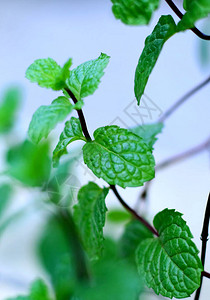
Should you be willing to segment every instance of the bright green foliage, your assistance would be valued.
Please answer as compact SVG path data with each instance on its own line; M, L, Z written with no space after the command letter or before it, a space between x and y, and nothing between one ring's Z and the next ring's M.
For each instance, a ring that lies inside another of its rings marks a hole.
M26 78L30 80L31 82L35 82L39 84L41 87L50 88L54 90L60 90L65 87L65 81L69 75L69 69L72 63L72 61L73 60L69 59L62 69L52 58L48 58L46 59L38 59L34 61L34 63L29 66L26 72Z
M124 232L119 242L120 253L122 257L130 259L134 262L135 260L135 252L137 248L141 241L145 240L146 238L150 238L152 237L152 233L141 223L137 220L133 220L126 224L126 226Z
M138 104L140 104L140 100L143 94L149 77L154 67L162 49L164 44L176 31L176 25L172 17L169 15L167 16L161 16L151 35L148 36L145 41L145 46L141 55L136 69L135 76L135 86L134 88L135 94Z
M146 124L129 129L134 133L142 138L145 144L146 144L151 148L153 148L154 143L158 140L157 139L156 135L160 133L161 132L164 125L162 124L164 123L155 123L151 124Z
M180 30L180 31L188 29L194 27L195 23L200 19L207 17L210 13L210 1L208 0L185 0L184 3L184 8L186 11L186 12L182 19L178 24L178 30Z
M192 241L193 237L188 226L182 218L182 214L173 210L166 209L156 215L153 223L159 234L159 238L150 238L141 242L136 253L136 260L139 272L144 278L148 287L153 288L156 294L160 294L166 297L184 298L190 296L200 285L201 272L203 269L201 262L198 256L198 251L195 245Z
M110 184L116 184L122 187L132 187L144 185L144 182L151 180L154 176L154 168L155 164L151 149L145 144L141 138L128 130L120 128L117 126L105 126L97 129L94 133L95 140L85 144L83 148L83 153L84 161L97 177L102 178Z
M85 247L91 259L98 259L102 253L104 237L103 236L103 228L105 224L105 216L107 209L105 203L105 199L108 193L109 189L105 188L101 189L98 185L92 182L90 182L81 188L78 194L78 199L79 203L75 206L74 217L79 229L80 234Z
M51 105L39 107L37 111L34 114L30 123L29 127L28 134L33 143L39 143L42 138L46 138L49 134L55 127L58 123L64 121L65 119L68 115L72 111L74 107L66 97L58 97L58 98L54 100L51 104Z
M159 0L111 0L113 4L112 9L113 12L116 18L121 20L124 23L130 25L141 25L148 24L151 18L154 11L158 8L159 4Z
M5 93L2 101L0 104L0 133L6 133L11 130L13 126L16 119L16 115L17 111L19 108L21 100L21 94L19 89L14 87L15 88L9 88Z
M12 194L12 189L11 185L6 184L2 184L0 187L0 218L1 218L8 206L10 202Z
M67 80L67 84L69 88L76 98L78 100L93 94L97 88L100 82L101 77L104 75L104 70L106 67L109 61L110 57L103 53L101 53L101 54L97 59L93 60L91 60L80 65L76 68L70 71L70 75L68 79Z
M38 251L41 262L43 266L49 275L56 295L56 300L64 300L68 299L73 292L76 278L75 270L73 262L73 258L68 242L60 224L56 217L51 217L48 221L42 233L41 238L39 242ZM69 233L72 228L69 229Z
M107 216L107 221L111 222L112 223L120 223L130 220L131 216L130 213L124 210L116 209L112 209L108 211Z
M30 290L30 294L27 296L21 296L13 298L9 298L8 300L52 300L52 298L50 297L48 289L44 282L40 279L34 281L31 286Z
M85 137L84 137L79 119L75 118L76 117L71 117L70 121L68 121L65 123L65 127L62 133L61 133L59 141L54 151L53 152L53 162L54 166L57 166L60 158L63 155L68 153L67 150L67 146L74 141L79 140L81 140L86 141Z
M49 151L49 145L45 143L38 146L34 145L29 141L27 140L22 143L17 145L10 149L7 154L8 170L8 174L14 178L26 185L33 186L42 186L48 179L50 174L51 164L50 159L48 155Z

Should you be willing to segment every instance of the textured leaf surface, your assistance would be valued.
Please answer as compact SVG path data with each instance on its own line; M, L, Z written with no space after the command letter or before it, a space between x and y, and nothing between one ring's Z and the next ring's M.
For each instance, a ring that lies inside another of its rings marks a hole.
M33 143L39 143L42 138L46 138L49 134L55 127L58 123L64 121L65 119L68 115L72 111L74 107L66 97L58 97L58 98L54 100L51 104L51 105L39 107L37 111L34 114L30 123L29 127L28 134Z
M74 217L79 229L80 234L85 247L91 259L98 259L101 255L103 247L103 243L104 239L103 234L103 228L105 224L105 216L107 209L105 203L105 199L108 193L109 189L105 188L101 189L99 186L92 182L90 182L81 188L78 194L78 199L79 203L75 206Z
M110 57L103 53L96 59L95 60L91 60L80 65L76 68L70 71L70 75L68 80L67 78L67 84L69 88L77 99L78 101L82 98L86 97L94 93L98 86L100 82L101 77L104 75L104 70L108 64L109 60Z
M85 144L83 148L83 153L84 161L97 177L102 178L110 184L116 184L122 187L132 187L144 185L144 182L151 180L154 176L154 168L155 164L151 149L146 145L140 137L125 129L120 128L117 126L105 126L97 129L94 133L95 140Z
M185 30L194 27L195 23L200 19L207 17L210 13L210 1L208 0L185 0L184 3L184 7L186 11L182 19L178 24L178 30Z
M6 133L11 130L15 122L17 112L20 106L21 100L21 93L19 89L14 87L12 87L7 90L3 96L2 102L0 104L0 133Z
M153 124L146 124L129 129L134 133L142 138L145 144L146 144L151 148L153 148L153 146L157 140L156 134L157 136L160 132L161 133L163 127L163 123L155 123Z
M65 81L66 79L69 75L69 69L72 63L72 60L70 59L66 62L63 68L61 68L52 58L48 58L46 59L38 59L34 61L34 63L29 66L26 72L26 78L30 80L32 82L38 83L41 87L50 88L54 90L61 90L64 86L65 88Z
M203 269L201 262L198 256L198 250L192 240L192 235L188 226L187 226L180 213L173 210L166 209L156 215L153 223L159 234L159 238L153 238L147 239L140 243L136 253L136 261L140 275L144 277L148 287L153 288L156 294L160 294L166 297L184 298L190 296L200 285L201 272Z
M59 141L54 151L53 152L53 162L54 166L57 166L60 158L63 155L67 153L67 146L74 141L79 140L81 140L86 141L85 137L84 137L79 119L72 117L70 120L65 123L65 127L62 133L61 133Z
M42 186L48 180L50 173L51 165L51 161L49 157L49 145L45 143L38 146L33 144L27 140L22 143L15 146L10 149L7 154L8 170L8 174L21 182L26 185L33 186Z
M130 25L141 25L148 24L152 16L152 13L158 8L159 4L159 0L112 0L113 6L112 5L112 10L116 18L121 20L124 23Z
M140 100L143 94L149 77L154 67L162 49L164 44L176 31L176 25L172 17L170 15L166 16L163 16L160 18L151 35L148 36L145 41L145 46L139 60L136 70L135 75L135 86L134 88L135 94L138 104L140 104Z

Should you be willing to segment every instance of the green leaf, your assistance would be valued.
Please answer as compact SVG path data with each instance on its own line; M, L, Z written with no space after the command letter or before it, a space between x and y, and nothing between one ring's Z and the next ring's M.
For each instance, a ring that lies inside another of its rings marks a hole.
M147 181L151 180L154 176L154 168L155 164L151 149L145 144L141 138L128 130L120 128L117 126L105 126L97 129L94 133L95 140L85 144L83 148L83 156L85 164L89 167L98 178L102 178L107 182L112 185L116 184L124 188L127 187L134 187L143 185Z
M103 247L103 243L104 239L103 234L103 228L105 224L105 216L107 209L105 203L105 199L108 193L109 189L107 188L100 188L96 183L90 182L81 188L78 194L78 204L74 208L74 217L78 227L82 240L87 251L91 259L98 259L101 255Z
M66 97L58 97L58 98L54 100L51 104L51 105L39 107L37 111L34 114L30 123L29 127L28 134L33 143L39 143L42 138L47 138L49 134L55 127L58 123L64 121L66 117L70 114L74 107Z
M66 79L69 75L69 69L72 63L72 61L70 58L67 62L62 69L52 58L48 58L46 59L38 59L34 61L34 63L29 66L26 72L26 78L30 80L31 82L35 82L39 84L41 87L50 88L54 90L60 90L65 87L65 81Z
M131 220L125 227L124 233L123 234L120 239L119 243L120 253L122 257L127 258L133 261L135 261L135 252L137 248L141 241L145 240L146 238L150 238L152 237L152 233L138 220Z
M111 0L113 4L112 9L113 12L116 18L121 20L124 23L130 25L144 25L149 23L153 13L158 7L159 5L159 0Z
M188 226L186 224L182 217L182 214L173 210L166 209L156 215L153 223L159 234L159 238L149 238L140 243L136 253L136 260L138 267L139 274L144 277L146 283L149 288L153 288L156 294L171 298L182 298L189 297L195 290L199 288L200 284L201 273L203 269L201 262L198 256L198 250L192 240L193 237Z
M155 123L151 124L146 124L132 128L130 128L130 132L131 131L142 138L145 144L146 144L151 148L153 148L153 146L157 140L157 139L156 135L160 133L161 133L163 126L164 126L163 123Z
M41 186L48 180L50 173L51 165L51 161L48 155L49 153L49 145L45 143L38 146L33 144L27 140L22 143L15 146L10 149L7 154L8 169L7 174L18 180L24 184L30 186Z
M16 119L16 115L21 103L21 93L18 87L10 87L5 93L3 97L3 99L0 105L0 133L6 133L10 131L14 125Z
M67 78L67 84L69 88L72 92L76 98L78 100L93 94L98 87L101 78L104 74L104 70L106 67L109 61L110 57L103 53L101 53L101 54L97 59L93 60L91 60L80 65L76 68L70 71L70 76L68 80Z
M107 221L111 222L112 223L120 223L130 220L131 216L127 211L118 209L111 209L113 210L109 210L107 214Z
M43 229L41 237L38 246L38 252L40 260L43 266L49 275L56 295L56 300L64 300L69 299L73 292L76 279L76 273L73 260L76 260L72 253L65 235L61 226L59 222L56 217L51 217Z
M10 298L6 300L52 300L50 296L49 297L49 292L47 287L43 281L44 280L39 279L35 281L34 281L31 286L30 290L30 294L27 296L19 296L14 298Z
M65 127L63 131L60 136L58 144L57 143L56 147L53 152L53 165L56 166L58 165L60 157L63 155L68 153L67 150L67 146L74 141L78 140L82 140L86 142L86 138L84 137L79 119L75 118L76 117L71 117L70 121L68 121L65 123Z
M196 22L201 19L207 17L210 13L210 1L208 0L185 0L184 3L184 8L186 11L186 12L183 17L177 25L178 31L183 31L190 28L193 28Z
M164 44L176 31L176 25L171 15L166 16L161 16L151 35L148 36L145 41L145 46L141 55L136 69L135 76L135 85L134 87L135 95L139 106L140 100L143 94L149 77L154 67L162 49Z
M12 194L12 189L11 185L6 184L2 184L0 187L0 218L1 218L8 206L10 202Z

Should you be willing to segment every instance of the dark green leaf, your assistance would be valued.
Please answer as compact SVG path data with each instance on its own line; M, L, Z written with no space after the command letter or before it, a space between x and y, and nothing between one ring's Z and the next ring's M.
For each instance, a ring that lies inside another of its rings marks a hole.
M144 143L142 139L128 130L120 128L117 126L105 126L97 129L94 133L95 140L85 144L83 148L83 153L84 161L97 177L102 178L110 184L116 184L122 187L132 187L144 185L144 182L151 180L154 176L154 168L155 164L151 149Z
M153 288L156 294L171 298L182 298L189 297L195 290L199 288L200 284L201 273L203 269L201 262L198 256L198 250L192 240L193 237L188 226L187 226L180 213L173 210L166 209L156 215L153 223L159 234L159 238L149 238L141 242L136 253L136 261L140 275L143 276L148 287Z
M112 9L113 12L116 18L121 20L124 23L130 25L141 25L148 24L151 18L154 11L158 8L159 4L159 0L111 0L113 4Z
M60 136L58 144L57 143L56 147L53 152L53 162L54 166L57 166L59 162L60 157L63 155L68 153L67 150L67 146L74 141L78 140L82 140L86 142L86 140L83 134L81 126L79 119L75 118L76 117L71 117L70 121L68 121L65 123L65 127L63 131Z
M135 94L138 104L140 104L140 100L143 94L149 77L154 67L162 49L164 44L176 31L176 25L171 15L167 16L161 16L158 22L151 35L148 36L145 41L145 46L141 55L136 69L135 76L135 86L134 88Z
M75 206L74 217L77 224L84 245L91 259L98 259L101 255L103 247L103 243L104 239L103 234L103 228L105 224L105 216L107 209L105 203L105 199L108 193L109 189L105 188L101 189L98 185L92 182L90 182L81 188L78 194L78 205Z
M43 106L39 107L37 111L34 114L30 123L29 127L28 134L33 143L39 143L42 138L46 138L49 134L55 127L58 123L64 121L66 117L70 114L74 107L66 97L59 97L53 101L51 105L47 106Z
M97 59L93 60L91 60L80 65L76 68L70 71L70 76L68 80L67 78L67 84L69 88L72 92L76 98L78 100L93 94L98 87L101 78L104 74L104 70L106 67L109 61L110 57L103 53L101 53L101 54Z

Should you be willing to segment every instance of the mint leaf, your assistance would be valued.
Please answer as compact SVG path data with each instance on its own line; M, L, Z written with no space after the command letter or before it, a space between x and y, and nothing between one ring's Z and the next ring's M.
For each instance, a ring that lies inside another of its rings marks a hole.
M110 184L116 184L122 187L132 187L144 185L144 182L151 180L154 176L154 168L155 164L151 149L145 144L141 138L128 130L120 128L117 126L105 126L97 129L94 133L95 140L85 144L83 148L83 156L85 164L89 167L98 178L102 178Z
M131 220L125 227L125 228L124 232L120 239L119 243L120 253L122 257L130 259L131 261L135 261L135 252L141 241L145 240L146 238L150 238L152 237L152 233L138 220Z
M56 166L58 165L60 157L65 154L67 154L67 146L74 141L78 140L82 140L86 142L86 140L83 134L81 126L79 119L75 118L76 117L71 117L70 121L68 121L65 123L65 127L62 133L61 133L59 141L55 148L53 152L53 165Z
M34 113L31 121L29 127L28 134L33 143L39 143L42 138L47 138L49 134L55 127L58 123L64 121L66 117L70 114L74 107L66 97L58 97L58 98L54 100L51 104L51 105L39 107L37 111Z
M7 90L3 96L2 102L0 104L0 133L6 133L10 131L15 123L16 117L17 112L20 106L21 100L21 93L19 89L20 88L12 87Z
M196 21L197 21L200 19L207 17L210 13L210 1L208 0L185 0L183 5L186 12L183 17L177 25L178 31L182 31L194 27Z
M117 19L119 19L124 23L130 25L141 25L148 24L152 16L152 13L158 8L159 4L159 0L111 0L113 4L112 9L113 13Z
M104 70L106 67L109 61L110 57L103 53L101 53L101 54L97 59L93 60L91 60L80 65L76 68L70 71L70 76L67 80L67 84L69 88L72 92L76 98L78 100L93 94L97 88L100 82L101 77L104 75Z
M143 94L149 77L154 67L162 49L164 44L176 31L176 25L171 15L166 16L161 16L151 35L148 36L145 41L145 46L141 55L136 69L135 76L135 85L134 87L135 95L139 106L140 100Z
M42 186L48 180L50 173L51 165L51 161L48 155L49 153L49 145L45 143L38 146L33 144L27 140L22 143L15 146L10 149L7 154L8 169L7 174L16 179L26 185L31 186Z
M12 192L12 186L7 184L2 184L0 187L0 219L4 213L9 205L11 200Z
M81 237L85 247L91 259L98 259L101 255L103 247L103 243L104 239L103 234L103 228L105 224L105 216L107 209L105 203L105 199L108 193L109 189L107 188L100 188L96 183L90 182L81 188L78 194L78 204L74 208L74 218L78 226Z
M131 219L131 214L128 212L124 210L116 209L112 209L108 211L107 216L107 221L111 222L112 223L121 223L127 221Z
M201 273L203 269L201 262L198 256L198 250L192 240L193 237L188 226L186 224L182 217L182 214L173 210L166 209L155 216L153 223L159 234L159 238L150 238L141 242L136 252L136 260L138 267L139 274L144 277L146 283L149 288L153 288L156 294L160 294L166 297L184 298L190 296L195 290L199 288L200 284Z
M151 124L146 124L132 128L130 128L130 132L131 131L142 138L145 144L146 144L151 148L153 148L154 143L158 140L157 139L156 135L160 133L161 132L164 125L162 124L164 123L155 123Z
M26 72L26 78L30 80L32 82L38 83L41 87L50 88L54 90L60 90L65 87L65 81L66 79L69 75L69 69L72 64L72 60L70 59L66 62L63 68L61 68L52 58L49 58L45 59L38 59L34 61L34 63L29 66Z
M29 296L19 296L14 298L10 298L6 300L51 300L53 299L49 296L49 292L47 287L43 281L44 280L39 279L35 281L31 284L30 292Z

